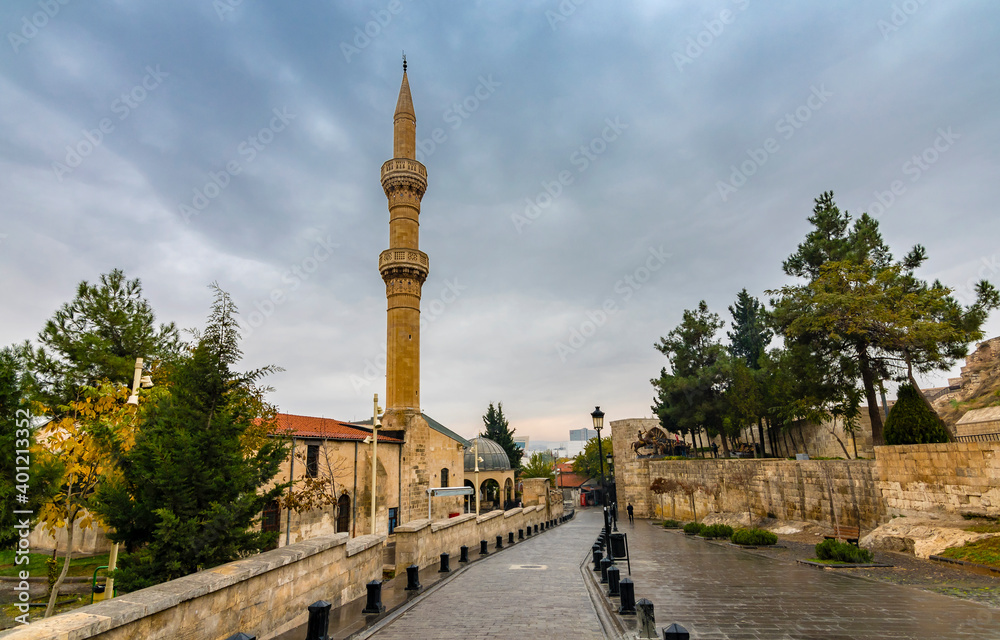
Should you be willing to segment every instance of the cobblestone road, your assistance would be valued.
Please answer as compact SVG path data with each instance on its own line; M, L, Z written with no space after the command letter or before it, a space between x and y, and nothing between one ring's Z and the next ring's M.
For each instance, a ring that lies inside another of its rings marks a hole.
M636 599L646 598L653 602L658 629L676 621L687 628L692 638L705 639L903 639L1000 639L1000 610L983 605L907 587L854 578L834 570L824 570L761 557L652 526L645 520L637 520L634 526L620 523L619 528L628 534ZM598 534L599 522L592 533ZM621 563L622 577L627 574Z
M379 640L509 639L514 640L564 637L582 640L606 638L580 571L580 565L602 526L600 514L593 509L576 515L572 520L474 563L371 636Z

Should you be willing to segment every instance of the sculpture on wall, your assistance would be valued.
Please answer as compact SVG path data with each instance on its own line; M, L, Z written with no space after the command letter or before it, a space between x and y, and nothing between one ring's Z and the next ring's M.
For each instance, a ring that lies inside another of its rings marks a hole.
M687 448L687 444L679 440L672 440L661 429L653 427L645 432L638 430L638 440L631 445L637 456L665 455L686 455ZM645 448L652 449L651 453L644 454L639 451Z

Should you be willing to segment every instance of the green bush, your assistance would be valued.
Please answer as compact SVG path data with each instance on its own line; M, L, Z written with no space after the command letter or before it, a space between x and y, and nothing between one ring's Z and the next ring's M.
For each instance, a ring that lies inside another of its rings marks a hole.
M681 528L682 524L678 521L673 519L668 519L663 522L663 528L674 529Z
M890 411L884 426L884 437L887 445L900 445L948 442L950 438L945 424L920 396L918 391L909 383L899 386L896 402Z
M871 551L846 543L833 539L828 539L816 545L815 552L818 559L860 564L871 563L873 558Z
M774 533L764 530L756 528L746 529L741 528L734 531L730 539L734 544L756 546L764 546L776 544L778 539Z
M701 532L705 525L697 522L691 522L684 525L683 530L685 534L695 535Z
M699 534L706 538L730 538L733 534L733 529L731 526L723 524L715 524L704 527Z

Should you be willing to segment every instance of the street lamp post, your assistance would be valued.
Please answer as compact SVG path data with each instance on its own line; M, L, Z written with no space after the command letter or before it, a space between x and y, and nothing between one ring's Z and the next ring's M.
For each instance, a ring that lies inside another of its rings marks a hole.
M604 521L606 537L610 538L609 516L607 498L607 491L604 473L604 460L602 444L600 432L603 427L604 414L598 405L592 415L593 425L597 435L601 480L603 511L604 509Z
M612 525L612 529L614 532L618 532L617 525L617 496L612 503L611 513ZM614 475L612 469L613 454L610 451L605 458L608 464L608 475L614 480Z
M372 445L372 479L371 502L371 532L373 536L376 532L376 489L377 467L377 444L378 428L382 426L379 418L380 410L378 403L378 394L374 394L374 406L372 427L373 425L372 436L369 437ZM366 437L365 442L370 440Z
M479 474L479 463L481 459L478 455L478 436L473 442L474 468L474 479L475 485L476 513L477 517L480 513L480 497Z
M135 364L134 377L130 395L127 400L126 404L138 407L139 403L139 399L137 393L140 386L145 389L152 388L152 382L150 376L142 376L144 358L137 358ZM117 567L117 560L119 549L119 543L114 542L110 551L108 569L108 576L105 583L105 598L110 599L114 597L114 580L113 573Z

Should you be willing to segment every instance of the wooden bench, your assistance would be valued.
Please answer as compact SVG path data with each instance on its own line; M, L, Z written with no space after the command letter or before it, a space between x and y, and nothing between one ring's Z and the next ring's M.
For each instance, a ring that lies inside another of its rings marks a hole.
M832 535L824 535L824 539L841 539L849 543L857 545L859 541L860 533L860 528L855 526L834 526Z

